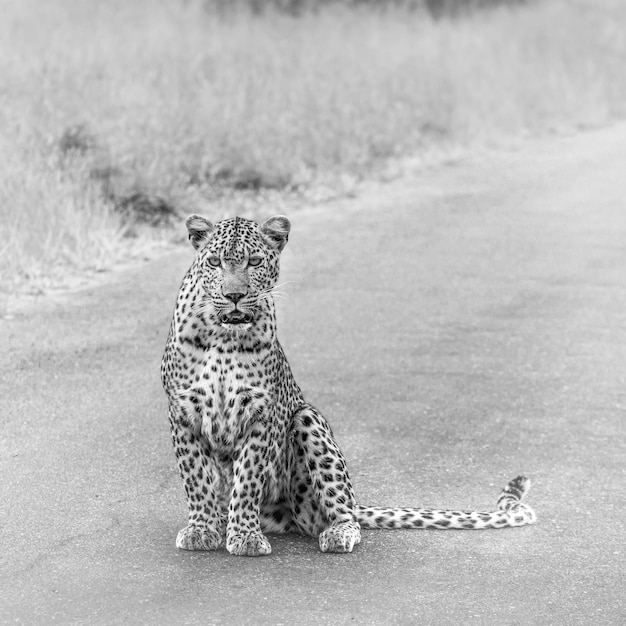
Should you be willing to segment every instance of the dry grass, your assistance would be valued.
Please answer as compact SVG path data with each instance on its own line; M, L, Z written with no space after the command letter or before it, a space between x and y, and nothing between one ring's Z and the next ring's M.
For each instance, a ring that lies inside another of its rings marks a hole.
M121 217L112 210L117 198L138 190L160 195L174 204L209 213L218 187L252 179L251 185L302 187L322 178L369 175L390 158L409 156L440 142L470 146L506 137L605 123L624 115L626 103L626 10L617 2L546 2L526 9L489 11L466 19L432 21L424 13L329 10L296 18L273 14L257 18L241 13L220 18L204 9L204 2L166 0L126 2L3 0L0 27L0 122L5 130L0 138L0 286L61 275L73 269L106 267L139 244L123 236Z

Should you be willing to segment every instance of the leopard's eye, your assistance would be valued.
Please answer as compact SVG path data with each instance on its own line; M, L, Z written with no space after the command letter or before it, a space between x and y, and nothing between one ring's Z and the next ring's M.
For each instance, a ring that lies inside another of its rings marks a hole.
M220 258L216 256L212 256L208 258L208 262L211 267L220 267L221 263Z
M252 267L255 267L260 265L262 261L262 257L258 257L254 256L250 257L248 261L248 265Z

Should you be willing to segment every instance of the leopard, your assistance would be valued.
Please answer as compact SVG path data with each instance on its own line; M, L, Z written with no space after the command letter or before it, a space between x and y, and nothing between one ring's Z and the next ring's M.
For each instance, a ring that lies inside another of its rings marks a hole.
M188 524L177 533L176 547L183 550L210 551L224 547L231 555L248 556L270 555L272 549L266 534L291 532L316 538L322 553L350 553L361 540L361 529L478 529L522 526L536 522L535 511L522 500L530 488L530 479L519 475L504 487L493 510L485 512L418 508L389 508L358 505L344 457L329 424L317 408L306 401L277 337L275 296L278 284L280 258L292 227L287 217L278 214L260 223L240 216L212 222L202 215L192 214L186 220L187 235L195 251L193 262L182 280L161 364L161 378L167 398L172 441L188 504Z

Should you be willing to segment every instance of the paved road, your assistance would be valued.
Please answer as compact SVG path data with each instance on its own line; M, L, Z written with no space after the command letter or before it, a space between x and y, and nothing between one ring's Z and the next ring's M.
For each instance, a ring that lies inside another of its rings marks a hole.
M0 324L0 623L49 624L616 624L625 622L626 240L626 125L579 136L527 144L522 150L435 169L371 191L361 198L293 215L293 233L282 264L289 298L280 303L281 337L302 387L331 420L348 458L357 492L364 503L488 508L506 480L524 471L535 480L530 500L541 518L536 527L482 532L368 531L352 555L322 555L312 540L295 536L272 538L274 553L268 558L242 559L219 553L186 553L174 549L175 532L185 523L185 504L169 438L158 364L178 283L192 255L187 248L120 276L117 282L44 302Z

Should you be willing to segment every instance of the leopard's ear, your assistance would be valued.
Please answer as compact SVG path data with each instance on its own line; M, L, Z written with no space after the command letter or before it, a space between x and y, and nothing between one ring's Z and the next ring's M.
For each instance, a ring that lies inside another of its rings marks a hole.
M269 218L260 226L260 230L265 240L271 247L281 251L287 243L291 225L286 216L278 215Z
M212 223L202 216L195 214L191 214L186 220L186 225L188 232L189 239L194 249L198 250L204 247L208 242L214 227Z

